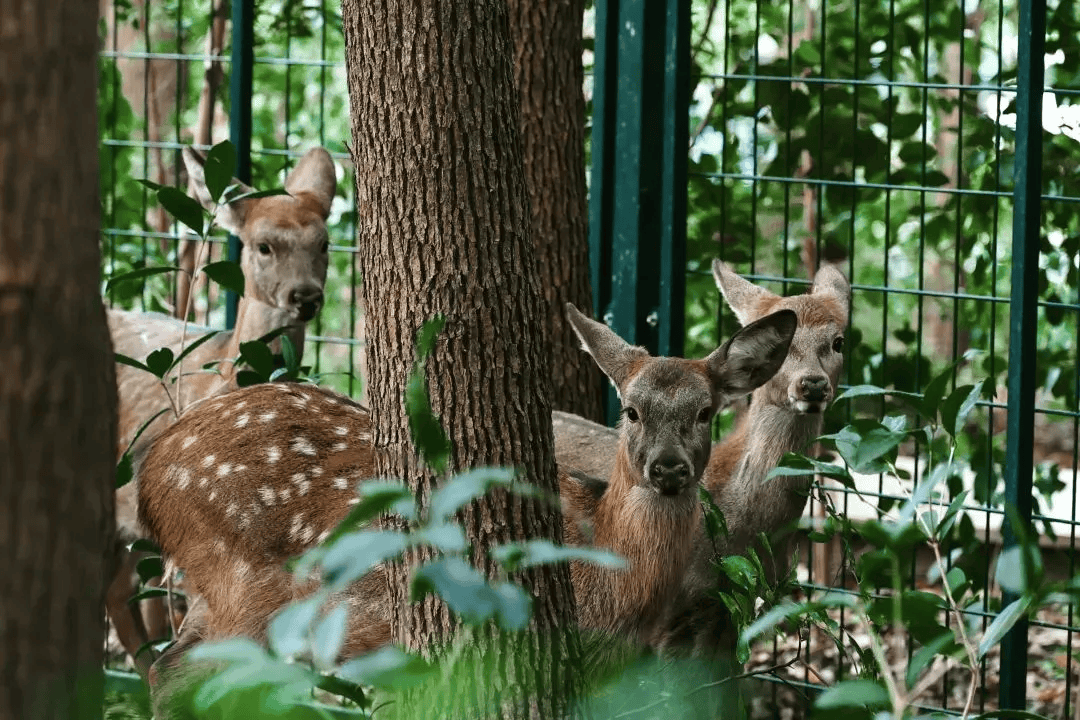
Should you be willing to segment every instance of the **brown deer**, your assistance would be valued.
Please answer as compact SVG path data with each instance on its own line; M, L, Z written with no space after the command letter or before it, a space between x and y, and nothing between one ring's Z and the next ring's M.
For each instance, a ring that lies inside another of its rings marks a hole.
M171 667L181 653L202 639L244 634L261 640L273 612L312 589L286 572L283 562L322 541L356 502L355 483L374 474L369 413L346 397L321 388L289 384L257 385L213 398L194 407L154 442L138 467L139 509L143 524L205 602L199 624L184 629L180 641L155 664L155 669ZM721 406L767 381L782 363L795 330L795 313L783 310L747 326L705 359L654 358L568 305L569 319L586 349L619 389L624 413L615 465L601 497L585 484L560 476L565 512L564 535L569 544L591 544L623 554L631 567L625 572L572 562L571 571L581 625L641 642L650 637L679 589L700 515L696 491L710 453L710 420ZM355 655L390 642L384 582L377 568L347 593L352 614L342 655ZM589 518L586 530L576 520Z
M775 558L762 560L774 574L786 563L787 543L780 533L798 519L805 506L811 479L807 477L782 477L764 480L786 452L804 450L822 431L823 411L834 396L843 360L843 345L850 300L850 285L840 272L828 264L821 267L808 293L784 298L751 284L717 260L712 271L721 292L743 326L781 308L794 312L799 322L786 359L776 375L752 393L750 407L732 432L713 449L702 480L723 512L729 533L715 549L721 555L744 553L760 531L772 536ZM692 570L686 574L683 598L671 606L672 616L653 641L662 648L695 644L700 653L712 654L713 649L702 645L718 639L708 636L724 618L718 602L705 597L716 581L711 563L715 548L703 536L698 536ZM615 438L612 430L567 413L554 412L553 419L557 462L590 477L604 477L610 470ZM582 484L602 495L604 483L593 480Z
M170 392L156 378L144 371L118 363L120 445L117 454L121 455L145 421L164 410L139 437L140 444L148 443L193 402L235 387L233 361L239 354L239 345L281 328L302 354L306 324L314 318L321 307L328 260L328 234L326 223L336 189L336 172L329 154L323 148L312 148L297 164L284 183L289 195L244 199L216 208L216 223L240 237L244 248L241 264L245 280L245 293L239 303L235 329L218 334L195 349L172 374ZM159 347L170 347L175 355L209 331L162 314L109 310L108 319L116 352L140 359ZM137 557L118 547L118 568L107 595L107 608L122 644L144 674L149 666L148 657L136 655L150 635L139 614L127 604L137 586L132 576ZM136 487L132 483L117 491L118 539L125 544L142 536L136 519ZM195 194L207 209L215 209L205 183L202 155L187 147L182 153ZM198 372L204 365L216 362L218 372ZM159 606L157 614L155 633L163 631ZM252 190L234 179L244 193Z

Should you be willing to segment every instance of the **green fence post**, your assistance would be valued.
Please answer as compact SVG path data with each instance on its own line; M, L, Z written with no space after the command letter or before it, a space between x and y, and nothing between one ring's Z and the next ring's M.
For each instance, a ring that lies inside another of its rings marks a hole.
M253 88L254 0L234 0L232 10L230 84L230 139L236 149L236 178L249 184L251 180L252 92ZM235 327L238 299L235 292L229 290L226 294L226 328ZM230 234L228 241L228 259L234 262L240 262L240 239Z
M596 59L594 80L593 159L590 188L590 243L593 290L597 315L629 342L647 347L652 353L681 354L683 327L689 40L689 4L677 0L606 0L597 3ZM614 392L609 392L606 406L609 423L616 419L620 407Z
M1017 110L1011 288L1005 483L1005 502L1015 508L1018 521L1029 527L1032 510L1033 440L1034 402L1036 382L1035 369L1038 315L1038 268L1040 233L1042 138L1042 111L1046 9L1046 0L1021 0L1019 13ZM1027 619L1022 617L1007 634L1001 645L1001 679L999 699L1001 709L1026 710L1028 627ZM1017 533L1007 516L1004 527L1004 546L1009 547L1017 544ZM1006 591L1003 595L1003 607L1017 598Z

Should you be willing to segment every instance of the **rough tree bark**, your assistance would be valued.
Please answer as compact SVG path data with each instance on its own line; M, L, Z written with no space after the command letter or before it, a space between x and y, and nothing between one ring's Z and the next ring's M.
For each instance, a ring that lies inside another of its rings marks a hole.
M592 307L589 264L584 139L585 110L583 93L582 34L584 0L508 0L511 33L515 52L515 77L520 99L521 127L526 185L530 199L532 236L536 249L541 287L547 301L546 325L552 346L552 406L602 423L601 376L594 363L583 361L578 341L565 317L564 304L570 302L583 309Z
M367 321L369 387L378 475L405 478L423 503L438 480L417 461L402 400L418 327L439 312L447 322L426 369L434 407L453 444L451 470L487 465L517 466L523 478L552 493L557 489L548 399L550 349L529 226L506 0L449 3L436 0L342 0L352 117L352 152L357 172L358 240ZM506 638L478 637L487 667L482 682L459 686L442 714L460 716L476 705L509 717L560 717L577 686L578 642L573 632L574 600L566 566L527 571L517 578L534 597L533 631L515 652ZM478 566L495 571L485 552L494 544L530 536L562 540L558 508L496 493L462 513ZM430 600L408 604L408 565L391 572L392 621L397 641L421 652L448 638L454 625L444 605Z
M99 255L99 216L96 102L97 0L0 0L0 393L0 555L5 562L0 578L0 717L40 720L102 717L101 670L103 660L105 564L113 539L113 466L116 449L116 390L111 346L98 289Z

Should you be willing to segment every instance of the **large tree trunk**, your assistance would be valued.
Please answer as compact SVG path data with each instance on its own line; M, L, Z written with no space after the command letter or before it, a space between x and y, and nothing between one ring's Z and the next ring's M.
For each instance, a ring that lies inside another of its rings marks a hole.
M564 307L568 301L583 309L592 307L588 248L587 197L585 178L582 31L584 0L508 0L511 32L515 51L515 76L520 99L524 168L531 209L532 236L536 249L541 287L548 304L545 329L552 341L552 407L602 422L601 376L594 363L583 361L578 341L566 319Z
M105 572L113 525L113 467L116 449L116 389L111 348L98 287L99 259L99 217L96 94L97 0L0 0L0 393L0 556L6 560L0 579L0 718L101 718Z
M447 322L427 366L433 406L453 442L451 470L490 465L517 467L524 479L551 493L557 490L548 399L550 349L545 332L545 304L539 284L530 232L505 0L448 3L435 0L343 0L354 161L357 168L358 242L367 320L369 387L378 475L404 478L423 502L438 479L418 461L402 400L418 327L439 312ZM574 600L566 566L531 570L516 577L534 598L533 630L517 649L498 637L476 636L485 661L483 683L459 683L445 699L445 712L432 709L431 716L469 714L468 705L499 709L506 717L558 717L566 712L570 695L577 689L578 641L573 631ZM497 493L465 510L462 520L474 550L474 561L489 574L495 572L486 550L499 543L532 536L561 541L561 521L556 507ZM409 567L426 558L419 552L389 574L395 638L407 647L424 651L449 638L454 627L445 605L430 599L414 605L408 602Z

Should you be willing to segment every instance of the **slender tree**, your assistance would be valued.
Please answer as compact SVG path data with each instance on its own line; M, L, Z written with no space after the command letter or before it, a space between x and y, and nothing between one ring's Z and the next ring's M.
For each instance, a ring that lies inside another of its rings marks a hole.
M530 232L506 0L479 0L463 3L434 0L342 0L359 216L358 233L369 346L368 370L378 474L405 478L423 502L438 479L417 460L402 399L413 360L415 331L432 316L442 313L447 322L426 369L434 408L452 441L451 470L491 465L518 467L523 478L550 492L557 490L548 398L550 345L545 330L545 309ZM482 682L458 685L445 701L450 715L460 716L468 706L496 709L506 717L560 717L577 685L578 644L573 628L573 592L565 566L529 570L516 578L534 596L532 632L521 642L484 634L473 638L485 660ZM494 570L485 553L494 544L531 536L561 541L561 523L557 507L496 493L474 504L462 514L477 564L490 574ZM450 638L454 623L445 606L431 599L415 604L408 603L409 568L424 557L420 552L389 575L396 640L410 648L428 651Z
M572 412L602 422L601 375L593 362L582 362L579 343L565 317L564 306L568 301L583 309L592 306L589 265L584 138L585 107L583 94L582 31L584 0L508 0L515 59L515 79L519 91L525 180L530 200L532 236L536 249L541 287L547 302L546 323L552 346L552 405L556 409Z
M111 346L99 293L99 216L96 102L97 0L0 0L0 369L0 557L5 558L0 578L0 718L41 719L101 718L105 572L113 522L113 466L116 450L116 390Z

